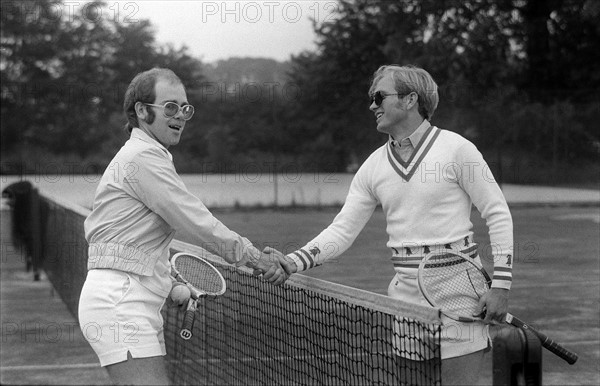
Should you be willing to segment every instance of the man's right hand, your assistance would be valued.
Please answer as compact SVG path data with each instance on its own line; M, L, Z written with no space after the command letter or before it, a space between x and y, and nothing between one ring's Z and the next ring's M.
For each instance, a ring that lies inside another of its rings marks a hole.
M269 247L265 247L262 253L272 255L278 259L281 266L289 276L290 275L297 272L297 267L294 261L279 251L273 248Z

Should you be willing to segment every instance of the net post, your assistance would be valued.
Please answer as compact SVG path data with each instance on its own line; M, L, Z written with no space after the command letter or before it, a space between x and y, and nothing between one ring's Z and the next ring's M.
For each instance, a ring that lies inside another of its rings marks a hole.
M29 211L31 218L30 226L31 236L31 252L30 250L34 280L35 281L40 281L40 272L42 268L42 239L41 227L42 227L40 215L40 199L37 188L33 187L30 192L29 201L30 206Z
M524 330L513 326L499 326L494 337L493 352L493 386L516 385L542 385L542 348L541 343L535 334L528 330Z
M542 385L542 345L540 340L534 333L529 330L522 330L526 339L526 358L524 367L525 385Z
M40 281L40 272L42 268L42 246L40 216L40 199L37 188L30 181L21 181L12 184L5 188L2 193L3 197L9 199L9 206L11 207L12 235L14 244L21 248L23 256L26 262L26 273L33 269L34 281Z

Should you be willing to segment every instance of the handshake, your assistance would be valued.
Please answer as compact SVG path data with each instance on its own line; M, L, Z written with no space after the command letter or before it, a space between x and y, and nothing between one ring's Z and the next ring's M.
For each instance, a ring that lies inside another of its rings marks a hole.
M294 261L277 250L270 247L265 247L261 255L260 259L253 268L253 274L256 276L262 275L263 279L275 285L280 285L284 283L290 275L297 271L297 267Z

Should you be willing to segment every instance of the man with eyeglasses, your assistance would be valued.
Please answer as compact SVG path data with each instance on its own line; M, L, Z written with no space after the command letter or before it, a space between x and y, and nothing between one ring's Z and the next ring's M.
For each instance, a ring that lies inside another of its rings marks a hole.
M419 304L428 304L419 290L416 277L420 260L430 251L444 249L457 250L480 262L470 220L471 206L475 205L487 223L494 257L494 274L491 289L482 299L479 305L487 310L485 318L481 323L462 323L443 317L441 342L442 378L444 384L476 385L484 353L491 344L488 325L501 322L507 310L508 294L512 280L513 229L511 215L503 195L481 154L472 143L458 134L435 127L430 122L438 103L437 85L428 72L413 66L390 65L381 67L375 72L369 92L371 99L370 109L374 114L378 132L388 135L388 142L373 152L356 173L343 207L330 226L300 249L285 256L269 248L264 251L278 255L288 274L310 269L338 256L349 248L368 221L377 205L381 204L386 217L388 240L395 274L388 288L388 296ZM424 359L400 353L402 365L417 368ZM399 351L412 344L407 339L394 342ZM408 376L404 381L408 384L417 384L419 380Z
M186 123L194 115L194 107L188 103L185 89L180 79L171 70L156 68L137 74L125 92L124 110L128 120L126 127L131 136L113 159L103 175L97 188L92 211L84 223L86 240L89 244L88 274L82 290L79 305L79 321L82 331L115 384L169 384L164 357L166 353L160 309L176 284L170 274L169 245L176 232L233 264L248 266L274 284L282 284L287 276L276 259L264 255L247 239L232 231L215 218L200 200L188 191L176 171L168 148L179 143Z

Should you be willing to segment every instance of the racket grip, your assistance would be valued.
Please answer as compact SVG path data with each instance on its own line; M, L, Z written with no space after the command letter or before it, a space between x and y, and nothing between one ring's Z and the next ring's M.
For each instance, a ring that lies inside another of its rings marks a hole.
M571 365L575 363L578 359L578 355L568 350L544 334L538 331L531 327L526 323L514 316L507 312L506 318L506 322L520 328L529 330L535 334L541 342L542 346L548 350L564 360Z
M180 337L185 340L190 340L193 335L192 330L193 332L193 327L195 319L195 307L191 306L191 303L185 312L183 324L180 333ZM196 302L191 298L189 302Z
M542 346L561 358L571 365L575 363L578 359L578 355L566 349L557 343L553 340L549 338L544 334L536 331L534 331L538 337L541 341Z

